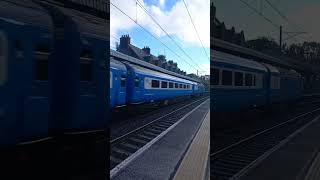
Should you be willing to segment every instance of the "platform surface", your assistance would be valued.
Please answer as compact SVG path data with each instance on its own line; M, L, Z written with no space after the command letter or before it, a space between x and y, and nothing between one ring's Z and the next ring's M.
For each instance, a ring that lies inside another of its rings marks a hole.
M196 135L209 110L210 106L209 98L200 106L177 125L155 143L151 145L149 149L144 152L116 174L112 179L115 180L137 179L156 180L164 180L168 179L173 178L178 167L187 151L189 146Z
M206 116L196 136L193 140L192 143L188 149L188 150L179 167L173 179L174 180L203 180L208 177L206 177L209 156L210 146L210 111L209 111Z
M296 133L296 135L292 136L284 145L280 147L268 156L262 161L258 163L249 171L240 178L242 180L302 180L311 178L316 180L318 179L320 180L319 172L320 162L319 152L320 148L320 117L317 117L309 124Z

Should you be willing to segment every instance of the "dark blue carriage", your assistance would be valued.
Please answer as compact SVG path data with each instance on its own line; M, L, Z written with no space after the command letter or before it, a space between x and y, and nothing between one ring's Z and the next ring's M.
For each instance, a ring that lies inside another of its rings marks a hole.
M295 71L283 69L266 64L262 64L254 61L242 58L221 52L213 51L213 59L211 63L211 94L213 110L216 112L222 112L239 111L253 107L269 107L278 104L287 104L299 99L303 92L301 75Z
M214 50L211 73L213 77L211 81L211 97L213 101L212 105L214 111L220 112L227 111L240 111L247 108L261 106L265 105L267 100L266 93L266 84L264 84L267 77L268 72L266 67L259 63L231 55L215 51Z
M52 24L51 19L43 8L33 3L25 5L18 5L10 2L1 1L0 4L0 100L0 146L6 146L29 140L40 139L48 137L49 133L50 106L52 99L51 92L52 70L48 67L51 61L51 54L53 46Z
M104 130L107 122L107 102L109 94L107 86L108 78L106 74L108 67L107 58L109 57L107 33L105 30L106 20L97 19L93 22L88 21L93 18L75 11L40 3L36 4L32 2L18 1L0 1L0 111L0 146L8 146L22 142L43 139L65 133L74 133Z

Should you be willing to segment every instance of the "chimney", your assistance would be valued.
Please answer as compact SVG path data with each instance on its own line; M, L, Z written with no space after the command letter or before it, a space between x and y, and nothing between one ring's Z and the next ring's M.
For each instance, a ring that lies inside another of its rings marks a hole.
M147 55L150 55L150 48L147 46L142 49Z
M130 36L128 35L122 35L120 39L120 49L128 49L130 42Z

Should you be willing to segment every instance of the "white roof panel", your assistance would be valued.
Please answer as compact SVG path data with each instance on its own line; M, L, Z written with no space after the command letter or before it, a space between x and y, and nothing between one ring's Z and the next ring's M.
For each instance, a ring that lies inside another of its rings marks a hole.
M211 57L213 58L212 60L216 62L219 62L231 64L248 68L255 69L267 72L267 68L263 65L259 63L252 60L247 59L236 56L229 54L213 50L211 50Z
M167 74L161 73L160 72L149 69L136 65L129 63L125 63L132 67L135 72L138 73L151 76L167 79L171 80L176 81L192 84L195 84L191 81L187 80L173 76Z

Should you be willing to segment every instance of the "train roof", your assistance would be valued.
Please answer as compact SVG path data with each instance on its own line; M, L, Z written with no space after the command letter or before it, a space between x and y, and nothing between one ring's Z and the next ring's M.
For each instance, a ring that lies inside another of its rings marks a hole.
M178 74L159 67L150 63L144 61L127 55L116 51L111 49L110 50L110 56L115 57L124 61L128 62L132 64L138 65L146 68L149 69L166 74L176 77L180 78L194 82L201 83L200 80L195 79L190 77Z
M229 54L213 50L211 50L212 56L214 60L212 61L217 62L227 63L230 64L240 66L248 68L253 69L259 70L267 72L267 68L263 65L259 63L252 60L250 60L236 56Z
M126 66L122 63L119 61L115 60L112 58L110 58L110 68L113 69L117 69L121 70L126 71Z
M280 73L278 69L275 67L269 64L264 64L270 71L272 73L278 73L279 74Z
M180 78L167 74L156 71L142 67L138 65L136 65L129 63L125 63L129 66L137 73L146 75L151 76L158 78L162 78L171 80L176 81L187 83L193 84L196 83L185 79Z
M47 10L40 5L29 0L5 0L0 2L0 19L4 20L11 23L15 23L21 25L30 25L38 27L43 27L49 30L53 29L52 19ZM108 22L107 19L100 18L89 14L81 12L77 10L71 9L56 5L45 2L41 2L48 4L57 8L63 13L72 19L77 25L79 29L81 34L106 40L110 39L109 38L108 32L106 28Z
M52 29L52 23L51 18L48 14L45 9L44 9L39 5L29 0L2 0L4 1L0 1L0 19L5 21L19 25L29 25L46 28L48 29Z
M107 19L103 19L86 13L81 12L77 10L62 7L58 7L63 13L69 17L73 18L72 19L77 25L79 29L81 34L106 40L110 39L109 38L108 32L106 28L108 23Z

